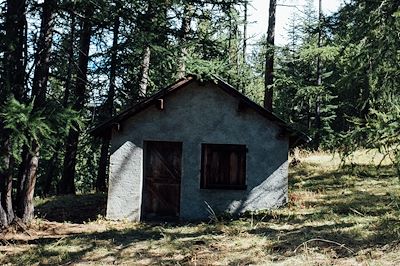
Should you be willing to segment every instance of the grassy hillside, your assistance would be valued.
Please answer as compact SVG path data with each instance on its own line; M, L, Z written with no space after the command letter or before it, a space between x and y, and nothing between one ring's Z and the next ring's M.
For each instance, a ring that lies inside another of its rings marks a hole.
M40 202L40 215L46 215L47 220L38 218L29 230L23 233L8 232L2 236L0 251L0 264L42 265L53 264L123 264L146 265L150 264L169 265L181 264L204 265L245 265L249 264L312 265L400 265L400 181L389 165L384 163L378 170L375 166L381 159L367 153L357 153L352 163L342 168L338 168L340 160L328 154L302 154L302 163L292 168L290 176L290 203L284 208L245 216L238 219L218 218L209 223L187 224L177 225L171 224L119 223L109 222L95 216L91 210L104 212L104 196L82 196L74 198L55 198ZM60 218L76 223L60 223ZM81 219L75 214L81 212ZM54 215L54 208L59 215Z

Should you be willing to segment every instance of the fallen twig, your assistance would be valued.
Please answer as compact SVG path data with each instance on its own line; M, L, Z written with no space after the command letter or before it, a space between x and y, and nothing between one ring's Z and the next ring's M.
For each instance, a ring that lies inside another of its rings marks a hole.
M365 214L362 213L356 210L357 209L350 208L350 210L357 214L365 217Z
M3 247L3 245L6 246L10 246L11 245L10 242L5 239L1 239L0 237L0 243Z
M65 239L67 236L63 236L65 237L62 237L53 244L52 243L51 248L53 248L57 246L61 243L61 241Z
M355 252L351 249L345 246L345 244L343 244L330 240L318 238L313 238L315 239L311 239L304 242L295 248L294 253L296 253L298 249L302 246L306 246L306 244L311 242L318 241L328 243L334 244L339 246L340 247L345 249L351 253L354 254Z

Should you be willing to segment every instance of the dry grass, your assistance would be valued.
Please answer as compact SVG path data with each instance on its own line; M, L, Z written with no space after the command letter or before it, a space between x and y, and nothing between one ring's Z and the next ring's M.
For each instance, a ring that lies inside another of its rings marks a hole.
M400 265L400 182L398 177L387 163L378 169L374 166L380 161L379 156L374 159L367 152L359 152L354 158L352 164L339 169L340 158L325 153L311 154L299 154L302 163L290 170L290 203L285 208L252 214L237 218L221 217L218 222L176 225L171 224L121 223L110 222L100 219L82 224L51 222L37 218L28 233L10 233L4 236L0 250L0 264L35 265L51 265L60 264L85 265L89 264L100 265L118 264L127 265L246 265L250 264L269 265ZM56 198L48 202L40 202L42 215L54 208L60 209ZM67 211L57 210L63 215L63 219L70 220ZM93 220L93 213L89 219L86 212L85 221ZM101 197L91 202L103 202ZM87 210L91 201L85 200ZM58 202L65 202L67 198Z

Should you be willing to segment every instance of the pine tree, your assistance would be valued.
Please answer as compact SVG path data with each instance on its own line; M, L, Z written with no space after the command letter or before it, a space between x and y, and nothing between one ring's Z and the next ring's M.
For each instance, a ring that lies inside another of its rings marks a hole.
M1 109L5 109L6 103L12 97L21 102L25 100L26 92L24 87L25 83L25 69L26 55L25 51L26 41L26 0L6 0L5 28L5 47L2 65L3 66L0 99L0 105ZM8 129L4 121L0 120L0 155L1 160L0 171L0 200L0 216L3 226L8 226L14 219L14 210L12 204L12 188L14 161L12 146L12 137L10 129Z
M75 98L73 106L74 110L80 112L82 111L85 103L85 92L87 84L87 78L89 55L90 41L92 33L92 22L91 20L93 12L93 6L87 3L84 7L84 17L82 18L80 35L79 54L77 76L75 82L75 89L74 94ZM59 194L75 194L75 169L77 157L77 151L80 132L79 126L76 124L70 128L66 143L66 150L64 158L64 164L62 177L59 184Z
M49 65L50 51L52 43L53 29L54 25L53 20L53 16L56 3L52 0L45 0L42 6L42 16L41 26L35 61L36 66L33 79L32 92L33 103L32 112L41 112L46 104L46 97L49 72ZM34 217L33 210L33 199L36 181L39 158L40 145L36 139L31 139L32 143L23 159L22 164L21 162L22 173L19 177L18 183L17 204L17 212L19 217L25 222L29 222Z
M105 105L105 113L104 117L108 118L112 117L114 109L114 105L116 81L116 75L118 59L118 43L120 27L120 20L118 10L114 18L113 29L113 41L111 49L110 69L109 80L109 88ZM106 182L108 177L109 151L111 132L107 132L102 140L100 160L99 163L99 167L96 184L96 191L105 192L107 188ZM118 4L116 4L116 9L119 10Z

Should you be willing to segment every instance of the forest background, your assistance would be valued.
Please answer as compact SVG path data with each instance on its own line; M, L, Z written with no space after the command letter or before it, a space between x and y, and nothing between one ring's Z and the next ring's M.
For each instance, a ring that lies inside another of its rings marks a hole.
M247 14L252 2L244 0L221 1L137 0L90 1L70 0L2 0L0 4L0 185L0 226L7 226L17 217L28 223L33 217L33 196L43 196L106 191L109 140L92 138L87 132L94 125L190 73L209 80L214 74L224 79L250 98L266 107L313 139L305 148L315 150L329 150L338 151L345 156L358 148L377 149L393 162L393 167L400 171L400 34L400 3L396 0L346 0L336 13L325 15L308 0L304 6L293 6L296 10L287 27L286 45L274 45L270 22L267 35L250 47ZM290 1L282 3L272 0L270 5L289 5ZM268 12L269 20L280 14Z

